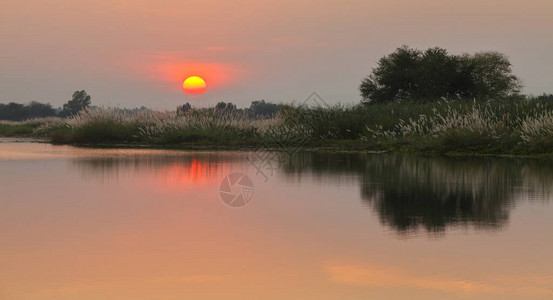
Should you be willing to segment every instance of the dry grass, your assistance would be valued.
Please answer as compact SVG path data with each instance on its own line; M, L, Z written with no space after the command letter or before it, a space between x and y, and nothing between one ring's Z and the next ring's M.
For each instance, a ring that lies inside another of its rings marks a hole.
M163 145L186 143L206 143L217 145L247 144L252 145L275 140L286 141L300 138L317 145L329 140L365 140L372 149L411 149L438 152L460 151L521 154L528 153L550 153L553 146L553 102L546 101L468 102L458 100L422 103L401 103L361 106L338 106L308 110L298 107L290 107L272 118L255 118L245 110L218 111L213 108L189 111L182 116L170 111L147 111L131 112L106 108L84 111L69 119L51 118L21 122L5 122L0 123L10 134L32 131L35 135L50 137L54 142L87 144L110 143L142 143ZM12 126L23 126L14 131Z
M457 147L472 146L487 147L491 149L503 147L502 151L516 149L521 151L544 152L548 146L553 145L553 107L539 103L480 103L476 102L460 105L456 102L448 102L444 101L431 108L428 112L421 114L416 118L398 119L393 125L386 128L379 124L366 126L366 133L362 138L366 140L377 140L390 143L408 140L411 141L419 139L433 140L451 145L441 145L447 147L452 145Z
M59 142L70 141L80 143L125 142L133 141L164 144L171 143L202 141L213 142L237 140L260 137L280 123L279 118L265 119L257 119L251 118L241 111L219 112L212 109L191 111L183 116L179 116L175 112L143 111L136 113L131 113L115 109L105 108L87 110L67 119L56 119L45 123L37 130L37 134L54 135L61 132L63 137Z
M419 136L428 136L437 138L451 132L460 130L482 135L488 135L494 138L498 138L497 133L506 125L503 121L495 115L490 106L482 106L474 104L466 111L461 111L451 106L444 102L442 112L436 108L432 108L431 114L420 114L417 119L410 119L406 120L400 119L392 129L386 130L381 126L377 125L374 129L366 126L368 135L364 138L380 138L393 139L398 137Z

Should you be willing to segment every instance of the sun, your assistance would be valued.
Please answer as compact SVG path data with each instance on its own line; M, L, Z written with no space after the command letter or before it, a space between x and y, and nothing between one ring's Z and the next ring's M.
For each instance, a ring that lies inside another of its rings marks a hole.
M195 76L191 76L186 79L183 83L183 91L187 94L202 94L206 92L206 87L207 89L206 83L201 77Z

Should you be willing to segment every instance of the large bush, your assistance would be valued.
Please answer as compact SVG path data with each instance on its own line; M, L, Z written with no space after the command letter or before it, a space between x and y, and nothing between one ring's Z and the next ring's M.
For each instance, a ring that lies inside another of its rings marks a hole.
M511 64L506 56L498 52L482 52L474 54L450 55L445 49L437 48L431 48L423 51L405 47L398 48L395 52L380 59L377 66L368 77L364 78L360 87L360 93L366 103L380 103L405 100L436 100L442 98L462 98L471 99L476 98L481 100L498 99L518 95L521 86L518 78L512 74Z

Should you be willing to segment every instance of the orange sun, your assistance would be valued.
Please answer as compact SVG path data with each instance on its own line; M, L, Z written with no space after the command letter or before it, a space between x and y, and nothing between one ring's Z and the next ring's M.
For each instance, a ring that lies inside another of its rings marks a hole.
M186 79L183 83L183 91L187 94L201 94L205 93L206 89L206 84L204 80L200 77L196 76L191 76Z

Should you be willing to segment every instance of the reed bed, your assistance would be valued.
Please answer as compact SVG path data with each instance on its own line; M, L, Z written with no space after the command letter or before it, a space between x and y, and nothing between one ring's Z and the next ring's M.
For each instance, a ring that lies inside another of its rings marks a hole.
M18 136L31 136L37 129L45 124L58 121L61 121L61 119L56 117L49 117L47 118L39 118L31 119L23 121L14 121L0 120L0 136L5 136L9 137Z
M411 143L429 147L439 147L443 150L463 149L474 148L487 152L551 152L553 144L553 107L548 103L525 101L506 103L480 103L475 101L468 103L442 101L423 114L405 119L400 117L393 125L386 128L379 124L366 125L366 133L361 139L377 141L382 144L405 143Z
M219 112L212 109L204 110L193 110L181 116L175 112L165 111L142 111L134 113L108 108L101 108L93 110L87 110L69 118L46 122L34 133L51 137L54 142L61 143L77 143L84 144L107 143L127 143L131 142L156 144L201 143L238 143L260 138L271 128L280 125L279 118L264 119L250 118L242 111L229 111Z
M288 106L272 118L253 117L248 110L193 109L182 115L172 111L146 111L132 112L107 108L87 110L67 119L52 118L22 122L0 122L0 127L27 126L35 136L49 137L54 143L95 144L147 144L164 145L187 144L205 144L217 146L242 145L253 146L265 143L280 145L289 141L301 139L304 143L300 146L324 146L330 144L349 147L347 142L354 141L358 149L428 152L464 152L522 154L550 153L553 146L553 101L523 100L485 102L454 100L436 102L410 103L395 103L372 105L339 105L323 108L311 108Z

